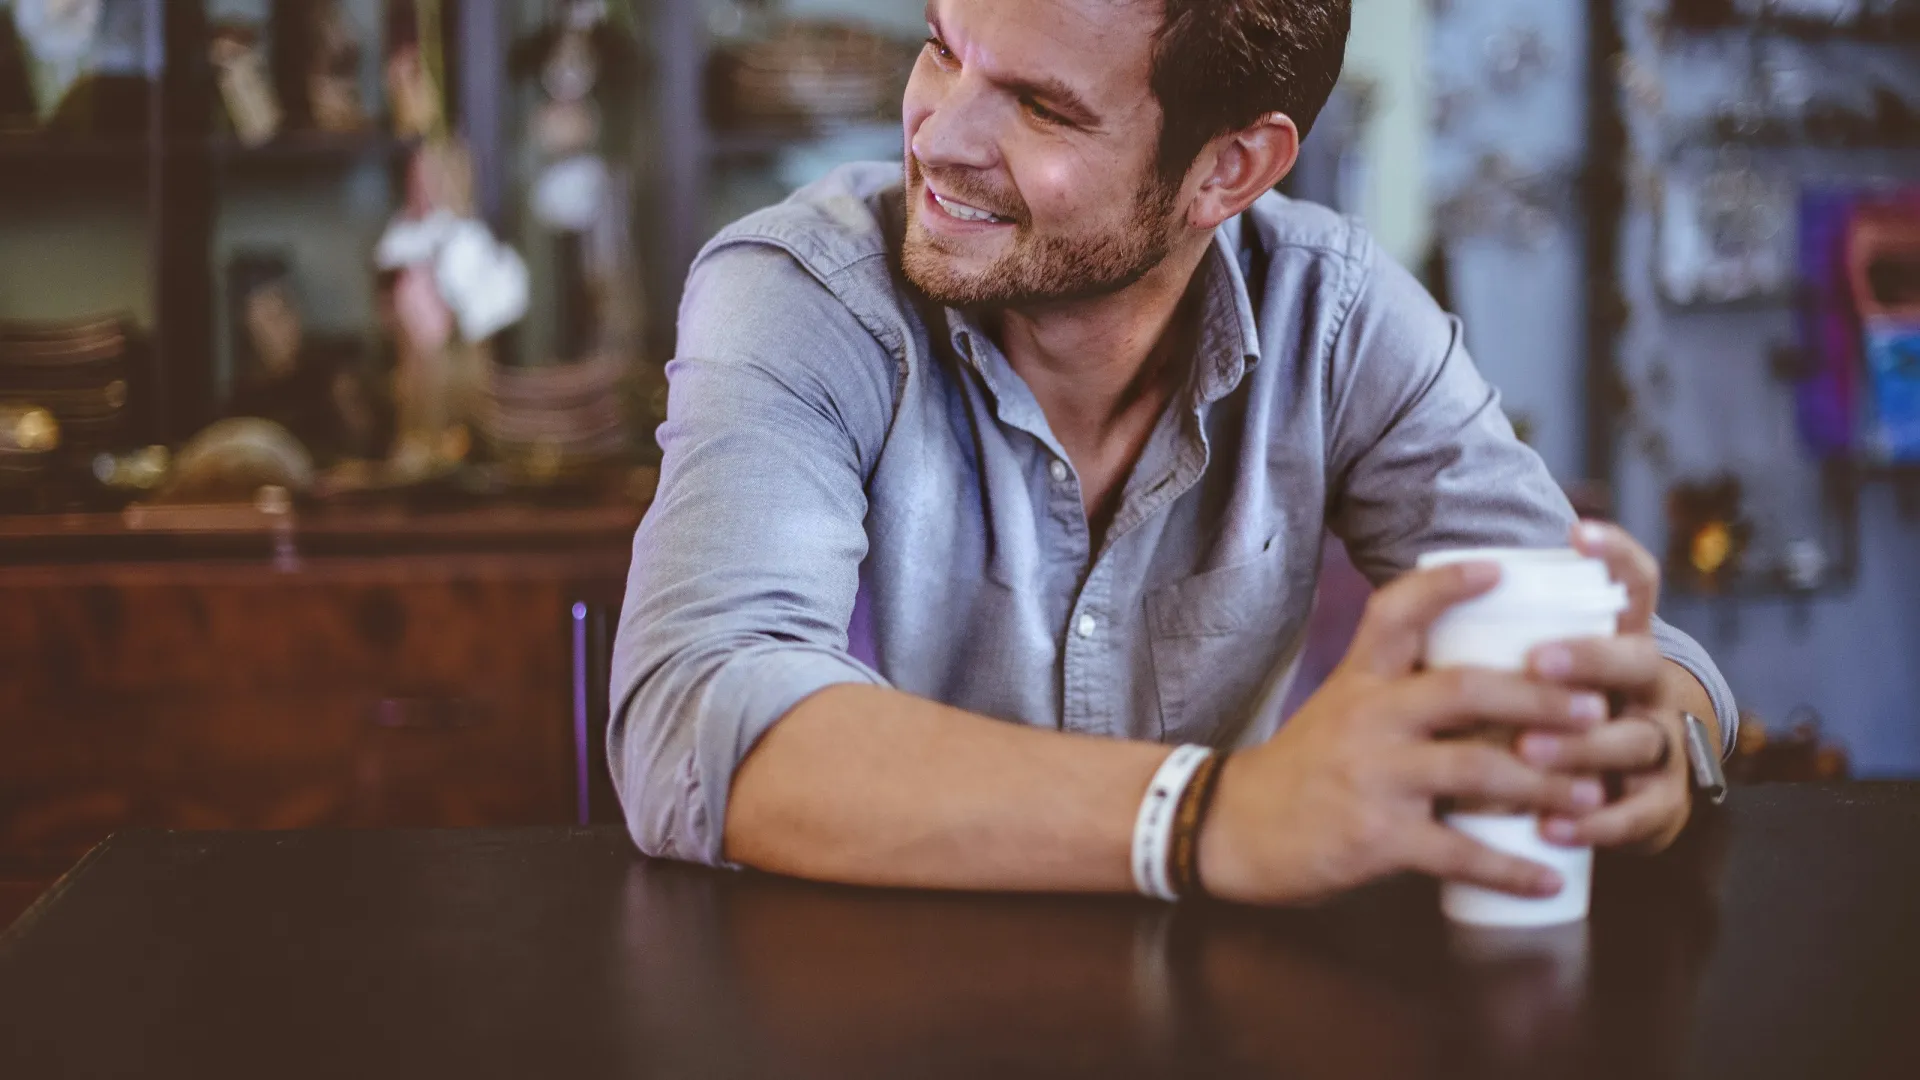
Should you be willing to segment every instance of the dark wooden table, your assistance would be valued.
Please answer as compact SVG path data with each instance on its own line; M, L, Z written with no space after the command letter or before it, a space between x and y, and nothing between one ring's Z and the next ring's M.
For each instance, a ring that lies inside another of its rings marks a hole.
M1662 859L1602 861L1593 920L1575 932L1505 942L1456 934L1438 916L1431 883L1393 881L1313 912L1164 907L1127 899L895 894L706 871L639 859L619 830L119 834L95 851L0 940L0 1077L641 1077L1204 1076L1358 1077L1521 1076L1800 1078L1920 1077L1920 785L1749 788Z

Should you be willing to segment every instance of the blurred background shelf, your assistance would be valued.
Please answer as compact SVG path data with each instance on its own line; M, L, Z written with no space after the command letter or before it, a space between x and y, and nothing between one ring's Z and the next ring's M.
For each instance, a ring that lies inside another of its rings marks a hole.
M247 145L231 137L214 137L206 142L217 162L234 167L315 167L350 166L367 160L398 162L420 146L419 140L396 137L386 133L363 133L341 134L313 132L298 132L281 135L261 145Z
M715 129L706 138L708 157L717 164L731 164L772 157L792 150L844 140L871 141L888 137L901 138L901 126L896 120L859 124L846 124L794 129Z
M31 169L37 166L70 164L87 165L144 161L152 150L148 140L141 136L73 136L30 134L0 135L0 167Z

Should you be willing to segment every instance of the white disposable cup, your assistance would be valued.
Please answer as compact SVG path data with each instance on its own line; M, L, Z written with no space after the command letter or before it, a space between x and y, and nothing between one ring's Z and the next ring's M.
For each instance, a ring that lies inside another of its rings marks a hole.
M1501 566L1501 581L1486 593L1453 607L1432 624L1426 640L1425 661L1429 669L1475 667L1514 672L1525 671L1531 650L1552 642L1615 635L1628 600L1624 587L1610 581L1605 563L1569 549L1475 549L1431 553L1418 559L1419 570L1463 562L1491 562ZM1553 868L1563 879L1563 888L1551 898L1522 897L1460 883L1445 883L1442 888L1442 910L1454 921L1481 926L1528 927L1556 925L1585 919L1590 905L1592 849L1552 845L1540 835L1537 816L1463 811L1448 815L1445 822L1493 849Z

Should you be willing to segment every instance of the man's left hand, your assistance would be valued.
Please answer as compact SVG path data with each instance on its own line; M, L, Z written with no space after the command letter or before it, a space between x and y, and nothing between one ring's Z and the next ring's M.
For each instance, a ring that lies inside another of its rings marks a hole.
M1574 529L1574 545L1586 555L1606 561L1613 579L1627 587L1630 608L1620 617L1618 636L1544 645L1530 656L1531 673L1542 680L1609 693L1615 705L1613 720L1583 735L1526 735L1517 747L1524 760L1543 768L1618 778L1618 798L1580 818L1548 818L1542 822L1542 835L1555 843L1657 852L1672 844L1686 824L1691 810L1690 773L1685 751L1684 710L1698 713L1706 692L1688 672L1664 658L1651 632L1659 598L1660 570L1657 560L1625 531L1607 524L1584 523Z

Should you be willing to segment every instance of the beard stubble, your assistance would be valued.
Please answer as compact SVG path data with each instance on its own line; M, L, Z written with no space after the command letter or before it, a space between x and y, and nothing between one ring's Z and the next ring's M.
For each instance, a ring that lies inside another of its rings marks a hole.
M1124 225L1089 236L1036 235L1030 214L1024 205L1008 208L1014 231L1012 249L979 271L963 273L956 270L940 239L915 227L916 217L925 210L913 193L925 185L921 167L909 151L903 164L903 181L908 198L907 231L902 251L902 268L912 284L937 303L955 308L990 306L1020 307L1073 302L1111 294L1142 279L1168 256L1173 246L1173 229L1169 220L1178 190L1151 168L1138 184ZM956 199L992 209L1010 200L981 190L962 173L941 184Z

